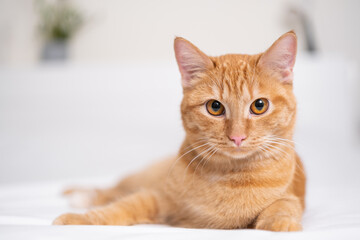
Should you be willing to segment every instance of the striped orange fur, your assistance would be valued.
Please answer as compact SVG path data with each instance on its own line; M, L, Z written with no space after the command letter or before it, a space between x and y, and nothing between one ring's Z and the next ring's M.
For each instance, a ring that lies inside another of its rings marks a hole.
M185 39L175 38L175 52L181 75L184 95L181 107L181 111L186 137L177 155L156 164L123 180L111 189L85 190L70 190L67 194L82 193L87 199L88 205L96 207L83 214L64 214L54 220L54 224L64 225L85 224L118 225L130 225L144 223L155 223L194 228L214 228L219 229L252 228L276 231L301 231L301 220L304 207L305 183L305 175L301 161L294 149L293 135L296 116L296 103L292 88L293 75L292 70L295 63L296 51L296 36L294 32L288 32L282 36L264 53L253 55L230 54L217 57L209 57ZM225 111L219 116L211 115L206 109L207 101L214 99L223 105ZM259 116L250 111L251 104L258 99L265 99L269 104L267 110Z

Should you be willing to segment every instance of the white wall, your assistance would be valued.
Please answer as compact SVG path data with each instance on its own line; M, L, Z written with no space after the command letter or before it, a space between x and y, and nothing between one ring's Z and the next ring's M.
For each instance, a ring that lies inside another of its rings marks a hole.
M32 1L26 0L15 1L9 0L0 0L0 65L14 65L12 66L27 64L33 64L37 62L39 49L40 47L39 40L35 34L36 24L36 16L33 10L33 5Z
M220 1L208 0L184 0L180 1L170 0L166 1L158 0L129 0L125 1L109 0L100 1L96 0L75 0L71 2L80 9L86 17L87 23L71 44L71 62L110 62L149 61L158 60L173 61L172 44L174 36L183 36L197 44L210 54L220 54L228 52L251 53L256 53L263 50L276 38L293 27L284 22L289 1L283 0L270 1L266 0L245 1L229 0ZM37 16L31 1L27 0L0 0L0 65L22 65L37 63L42 41L36 32Z
M244 1L229 0L225 1L194 0L170 1L155 0L149 1L144 0L126 1L102 1L77 0L76 3L84 9L89 15L90 20L89 24L74 42L73 49L73 61L151 61L155 59L162 59L168 61L173 61L173 40L175 36L182 36L194 42L207 52L214 55L229 52L245 52L254 53L264 50L272 41L291 27L283 25L281 21L284 10L284 0L278 0L270 2L266 0Z

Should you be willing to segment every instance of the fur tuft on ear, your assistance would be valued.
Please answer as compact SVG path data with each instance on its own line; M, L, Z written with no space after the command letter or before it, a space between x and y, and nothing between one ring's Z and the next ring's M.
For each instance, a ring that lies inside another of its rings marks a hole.
M182 80L182 86L185 88L190 87L194 84L192 81L195 76L199 73L212 68L214 65L210 58L191 43L185 39L180 37L176 37L174 41L174 46L175 54L178 66L181 74Z
M272 71L278 72L280 75L280 80L285 83L292 83L293 79L293 68L295 63L297 48L297 39L296 35L294 31L289 31L281 36L278 40L276 40L270 48L266 51L264 53L261 57L258 65L262 68Z

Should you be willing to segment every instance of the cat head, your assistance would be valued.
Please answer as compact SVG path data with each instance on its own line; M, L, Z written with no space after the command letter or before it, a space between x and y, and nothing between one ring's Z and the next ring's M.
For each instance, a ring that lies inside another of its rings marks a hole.
M263 53L255 55L229 54L216 57L209 57L188 41L182 38L176 38L174 45L176 58L181 75L183 90L183 98L181 106L181 113L188 143L209 156L214 153L227 156L236 159L243 159L255 154L270 153L280 145L288 145L292 137L295 122L296 108L296 102L292 91L293 71L296 56L297 40L295 33L291 31L283 35L267 50Z

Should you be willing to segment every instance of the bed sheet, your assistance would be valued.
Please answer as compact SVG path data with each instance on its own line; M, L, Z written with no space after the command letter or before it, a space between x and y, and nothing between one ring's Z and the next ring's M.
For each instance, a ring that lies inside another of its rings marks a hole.
M278 233L254 230L220 230L186 229L157 225L117 226L52 226L51 222L57 216L66 212L82 212L83 210L70 208L66 199L59 195L63 188L72 182L85 183L96 182L101 185L113 181L108 177L103 179L81 180L70 180L47 183L15 184L1 185L0 190L0 239L7 239L109 239L218 239L222 238L231 239L346 239L360 239L360 209L359 205L360 199L359 189L354 186L345 187L344 185L332 186L308 186L307 208L303 220L304 231L293 233Z

